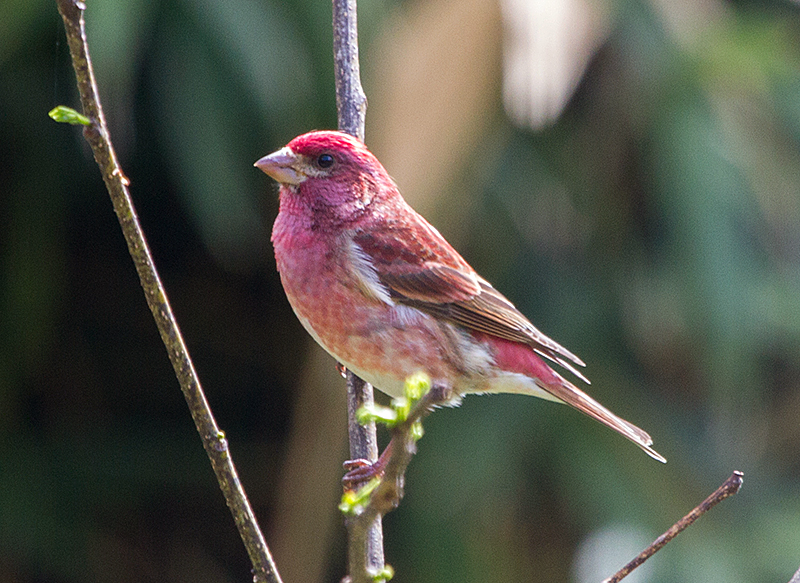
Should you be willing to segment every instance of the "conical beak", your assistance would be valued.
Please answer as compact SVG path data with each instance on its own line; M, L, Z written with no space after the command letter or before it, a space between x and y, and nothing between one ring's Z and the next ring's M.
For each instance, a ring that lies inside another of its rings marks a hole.
M281 184L298 185L306 179L306 175L299 169L299 161L297 156L289 147L285 147L258 160L254 165L258 168Z

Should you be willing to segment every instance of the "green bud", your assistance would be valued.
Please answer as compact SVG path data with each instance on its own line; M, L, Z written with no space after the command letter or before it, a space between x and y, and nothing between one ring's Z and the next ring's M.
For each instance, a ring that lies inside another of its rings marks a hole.
M417 421L412 424L410 430L410 434L412 438L415 442L422 438L424 434L424 430L421 421Z
M398 421L398 417L395 410L386 407L374 405L365 405L359 408L356 413L356 418L360 425L364 425L371 422L381 423L390 427L394 426Z
M391 566L387 564L382 569L372 576L373 581L376 583L380 583L391 580L394 575L394 570Z
M60 105L51 110L48 114L54 121L61 123L67 123L73 125L83 125L87 126L91 125L91 121L85 116L73 109L66 106Z
M430 390L431 382L429 376L423 372L418 372L406 378L405 383L404 394L410 401L414 402L420 399Z
M396 423L403 423L408 417L411 411L412 403L406 397L400 397L392 399L391 404L392 409L395 411L397 419Z
M348 490L343 494L339 508L342 513L346 515L358 515L367 503L372 492L380 483L380 477L375 477L357 491Z

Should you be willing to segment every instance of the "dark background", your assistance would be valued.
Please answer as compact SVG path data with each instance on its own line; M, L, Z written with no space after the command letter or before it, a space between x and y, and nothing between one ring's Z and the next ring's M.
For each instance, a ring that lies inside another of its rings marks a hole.
M490 280L545 332L585 359L594 397L648 431L670 463L659 465L617 435L567 408L520 396L468 397L462 406L433 414L408 473L407 498L386 521L386 553L400 581L598 581L608 576L738 469L746 474L742 492L713 511L641 569L640 582L786 582L800 565L800 12L795 2L654 2L623 0L606 4L584 75L557 121L532 128L512 123L502 108L503 24L500 8L488 0L361 0L361 59L368 98L367 140L411 201ZM62 24L53 1L5 0L0 12L0 582L154 581L249 581L248 562L195 430L145 302L101 178L79 129L51 122L46 113L57 104L78 105ZM344 573L344 530L335 508L346 444L343 386L332 361L313 346L284 300L268 238L277 208L276 187L251 164L301 132L336 127L329 1L89 0L87 18L92 53L111 132L154 255L213 409L223 429L286 582L337 581Z

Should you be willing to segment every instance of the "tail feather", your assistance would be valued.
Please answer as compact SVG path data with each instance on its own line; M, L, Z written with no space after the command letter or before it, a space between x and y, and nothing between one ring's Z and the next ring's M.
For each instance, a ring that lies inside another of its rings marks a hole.
M556 374L561 382L557 383L537 383L541 388L560 400L607 426L633 442L654 459L666 464L666 459L650 447L654 441L647 432L619 417L562 377Z

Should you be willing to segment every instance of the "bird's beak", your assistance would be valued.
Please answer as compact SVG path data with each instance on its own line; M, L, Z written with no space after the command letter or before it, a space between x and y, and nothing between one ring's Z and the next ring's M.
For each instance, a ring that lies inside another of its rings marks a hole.
M297 155L287 146L277 151L262 158L255 162L254 166L258 168L281 184L298 185L305 180L307 176L300 170L300 161Z

